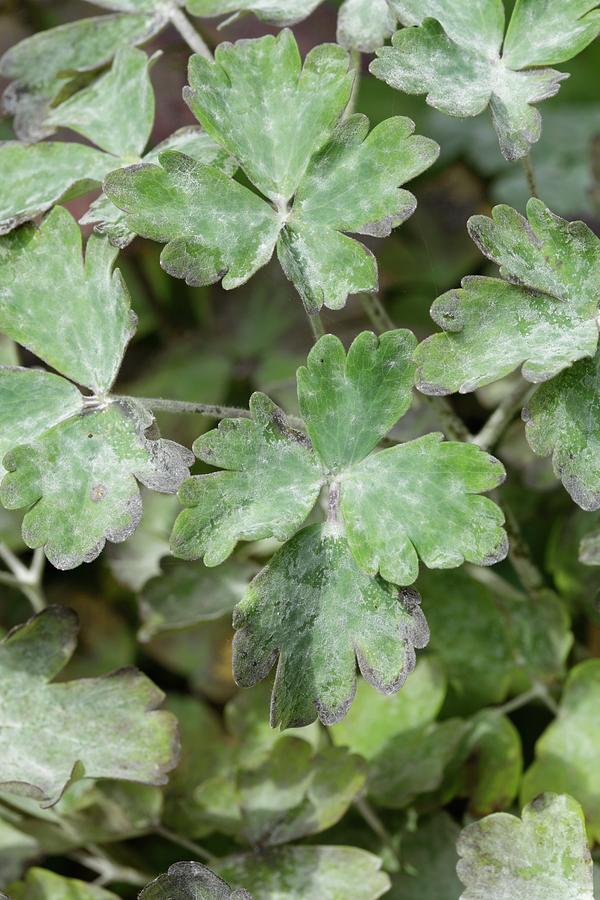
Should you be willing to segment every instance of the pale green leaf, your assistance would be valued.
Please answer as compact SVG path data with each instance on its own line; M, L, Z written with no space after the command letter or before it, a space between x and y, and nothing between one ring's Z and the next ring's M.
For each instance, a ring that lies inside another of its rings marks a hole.
M372 332L364 332L357 337L346 354L341 341L333 335L324 336L308 355L307 366L298 370L298 391L300 410L315 449L328 469L334 471L363 460L404 414L411 404L415 367L411 357L417 342L410 331L396 330L377 338Z
M29 442L39 437L47 429L82 410L83 399L76 387L60 377L47 372L35 369L0 367L0 474L4 474L2 460L7 451L20 444Z
M82 144L51 142L36 144L24 144L14 141L9 141L0 144L0 169L3 175L0 185L0 235L4 235L16 227L46 211L56 203L79 196L101 184L106 175L115 168L115 160L107 154Z
M457 792L468 799L470 813L477 818L493 812L510 808L518 794L523 768L523 756L520 734L507 716L501 715L494 710L483 710L470 720L469 728L458 754L461 768Z
M157 494L143 488L142 492L143 504L143 515L139 526L135 533L124 543L109 546L106 560L114 577L118 582L134 591L140 591L149 579L160 574L160 560L170 554L169 539L171 530L179 509L177 498L172 495Z
M357 663L365 679L383 693L392 694L400 688L415 665L415 649L427 645L428 631L416 593L400 591L358 570L344 538L328 536L322 527L318 525L304 529L278 551L269 564L255 579L234 614L234 675L240 686L251 686L264 678L279 658L272 700L271 721L284 727L304 725L318 718L327 725L342 720L350 706L355 692Z
M167 272L194 285L210 284L222 278L225 290L241 285L270 260L276 245L279 261L309 310L343 307L348 294L377 290L377 266L373 255L347 233L386 236L415 211L415 197L398 187L423 172L436 160L440 148L432 141L415 135L411 120L393 117L370 132L367 118L355 115L338 125L352 88L348 54L336 45L321 45L310 51L303 65L293 33L286 30L276 36L219 45L214 64L199 56L192 56L186 100L208 133L234 157L261 196L208 166L192 164L173 153L162 153L159 166L142 166L111 174L104 185L107 195L124 213L129 229L166 245L160 261Z
M545 794L523 809L522 819L505 813L497 813L466 827L458 841L459 862L457 867L459 877L465 886L461 900L522 900L593 900L592 879L592 863L587 842L581 809L571 797Z
M396 17L388 4L387 0L344 0L338 15L337 36L338 43L349 50L354 50L366 53L372 53L384 44L396 29Z
M72 92L71 81L77 86L76 76L99 69L110 62L119 48L143 43L161 30L166 21L164 14L155 10L151 13L132 15L112 15L82 19L34 34L9 49L0 60L0 75L13 81L6 90L3 98L6 111L15 117L14 124L15 133L21 140L34 141L51 134L54 128L45 122L51 104Z
M10 633L0 645L0 668L2 672L2 787L12 792L35 798L47 806L55 804L71 781L83 778L114 778L160 785L166 781L165 773L174 767L177 751L176 720L169 713L156 711L164 696L145 676L133 669L127 669L110 676L51 684L68 661L76 645L77 616L65 607L50 607Z
M279 27L296 24L309 16L323 0L187 0L186 6L193 15L203 17L213 17L238 13L253 13L261 20Z
M527 424L526 431L528 442L536 454L543 456L552 456L553 469L574 501L583 509L590 511L600 509L600 352L591 360L582 360L536 391L523 415Z
M241 599L255 570L252 566L236 561L229 561L215 568L208 569L199 562L191 563L171 558L164 561L162 573L148 582L139 597L139 610L143 624L138 636L140 640L147 641L160 632L185 628L218 618L231 612L236 603Z
M390 884L388 876L380 871L381 862L378 857L359 849L348 847L324 846L290 846L266 850L262 853L242 855L221 860L214 868L233 885L245 884L252 893L253 900L345 900L350 897L354 900L375 900L387 893Z
M110 70L91 84L51 110L46 119L47 124L55 128L68 128L80 134L107 152L124 161L137 163L146 146L153 126L155 109L154 94L150 77L150 69L156 58L149 59L144 51L131 47L123 47L118 50Z
M201 864L194 862L180 862L171 866L166 874L161 875L145 887L139 895L139 900L253 900L251 895L243 889L232 890L223 880Z
M30 548L43 547L48 558L57 568L68 569L97 558L106 541L121 542L134 532L141 517L142 505L138 481L157 491L173 494L189 472L188 467L192 460L190 452L172 442L148 437L146 433L154 421L149 413L132 403L114 402L104 408L73 417L49 429L32 442L12 449L4 458L8 473L1 484L0 495L4 506L9 509L28 508L23 521L23 538Z
M600 12L598 0L569 0L568 4L560 0L544 0L542 8L536 0L518 0L507 32L503 53L508 65L518 69L530 66L547 66L565 62L581 52L597 37L600 30Z
M470 444L443 441L442 434L431 434L373 455L341 475L341 511L350 548L358 564L372 576L379 572L386 580L402 585L411 584L417 578L420 557L428 568L455 568L465 561L491 566L506 556L508 544L503 527L504 515L490 499L480 496L480 492L492 490L505 479L502 463Z
M353 799L364 786L367 774L366 764L360 757L348 753L344 748L326 747L315 756L308 742L294 737L282 737L275 745L268 759L258 768L249 770L242 768L238 776L238 794L242 817L242 831L252 847L261 847L287 843L328 829L343 817Z
M9 822L0 819L0 883L4 885L21 876L29 864L39 856L40 848L36 839L23 832Z
M49 870L35 867L29 869L23 881L14 883L9 886L11 900L119 900L115 894L99 886L72 878L68 878Z
M238 165L223 148L197 126L185 126L174 133L143 156L143 162L158 164L161 153L167 150L175 150L205 165L212 166L230 175L234 174ZM86 213L80 220L80 224L93 224L97 233L107 235L112 244L122 249L128 245L135 236L128 226L125 213L111 202L107 195L103 194L93 202ZM0 146L0 161L2 151ZM113 163L111 171L115 168Z
M82 236L77 223L65 209L57 207L45 219L39 229L28 225L8 235L0 245L0 330L68 377L102 395L110 388L117 374L125 348L135 330L136 319L130 308L130 299L120 272L113 267L117 252L105 239L94 236L89 239L84 260L82 256ZM69 293L69 304L65 303L65 291Z
M557 94L562 80L569 76L546 66L568 60L586 47L600 33L600 17L596 0L576 0L566 5L559 0L547 0L541 5L534 0L518 0L504 41L504 10L502 0L479 0L467 5L456 0L390 0L390 4L405 27L394 35L391 48L385 47L378 51L378 59L371 64L371 72L395 88L412 94L426 94L428 103L448 115L460 117L476 116L489 106L503 155L509 160L525 157L541 135L541 117L534 104Z
M286 29L276 37L270 36L234 44L224 43L217 48L214 64L197 55L191 58L189 72L190 86L183 95L203 127L236 158L254 185L267 197L276 202L287 201L294 195L312 157L327 141L350 96L353 78L349 71L348 53L336 45L326 44L314 48L307 56L303 66L297 43L292 32Z
M276 212L258 196L214 167L201 164L174 150L169 150L160 155L160 165L142 164L113 172L105 182L104 189L109 198L123 211L130 230L145 237L167 244L161 256L161 264L166 271L194 286L213 284L222 278L224 288L232 289L241 285L271 258L279 235L280 223Z
M592 566L596 566L600 565L600 530L596 530L585 537L581 542L580 547L579 560L586 565Z
M432 394L465 393L504 377L519 366L525 378L535 383L550 379L578 359L594 355L598 341L598 310L597 287L600 276L600 241L583 222L568 222L552 214L540 200L529 200L527 220L507 206L495 207L492 218L477 216L469 221L470 234L485 255L498 264L505 281L478 277L464 279L462 290L451 291L439 298L432 307L432 317L446 331L428 338L417 350L415 356L419 369L419 389Z
M199 438L194 445L194 452L203 461L227 471L191 478L181 487L180 500L186 508L177 519L171 539L173 553L188 560L203 557L206 565L216 567L228 557L239 540L258 540L272 536L281 541L289 539L302 524L316 501L325 476L306 436L290 428L282 411L263 394L254 394L250 401L252 419L225 419L218 428Z
M382 750L389 741L404 733L426 725L435 720L442 706L446 690L446 680L442 666L434 657L426 657L419 660L414 671L408 677L401 691L391 697L373 693L365 681L359 681L353 704L344 720L330 729L335 743L347 747L370 761Z
M460 830L452 818L445 812L440 812L427 819L419 819L417 829L404 831L401 836L402 858L405 870L392 875L392 889L386 896L387 900L456 900L461 888L456 872L457 857L456 843Z
M551 791L569 793L582 805L585 814L590 841L600 840L600 809L598 799L600 795L600 719L598 715L600 704L600 660L590 660L576 666L569 674L562 697L559 715L540 737L536 745L535 760L525 775L522 787L522 801L527 802L543 791Z

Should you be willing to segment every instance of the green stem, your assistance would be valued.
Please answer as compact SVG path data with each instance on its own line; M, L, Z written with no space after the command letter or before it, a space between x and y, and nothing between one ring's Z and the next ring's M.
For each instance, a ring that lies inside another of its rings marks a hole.
M311 313L307 311L307 314L315 342L325 334L325 328L321 316L319 312Z
M172 24L191 49L197 54L211 61L213 60L213 55L202 37L195 28L181 9L174 4L169 11L169 18Z
M206 862L210 862L214 861L215 857L200 845L160 825L155 828L155 833L174 844L181 846L193 853L200 859Z
M68 857L96 874L95 885L102 886L114 882L121 882L138 886L145 886L151 881L153 876L127 866L122 866L114 862L94 845L90 845L81 852L72 852L67 855Z
M131 400L143 406L152 411L161 411L185 414L198 414L219 420L230 418L239 418L252 419L252 414L248 409L242 408L189 402L158 398L144 398L121 395L114 395L115 400ZM302 419L292 416L286 416L288 422L293 428L301 430L305 427Z
M505 525L509 540L509 560L525 591L534 599L543 602L547 597L549 591L542 574L533 560L530 550L522 535L519 524L510 507L506 504L497 500L498 504L504 513L506 521Z
M362 56L360 51L354 50L350 52L350 67L354 74L354 78L352 90L348 104L343 115L344 120L348 118L355 113L360 89L362 69Z
M360 298L365 313L371 322L378 334L395 329L395 325L385 308L378 293L361 293Z
M548 689L541 683L535 682L531 689L511 699L501 706L495 707L494 711L502 715L506 715L519 709L537 700L543 702L554 715L558 714L559 710L557 705L549 693Z
M42 585L42 581L45 559L43 549L38 549L34 552L30 568L27 568L5 543L0 542L0 558L10 570L10 573L0 572L0 582L9 585L18 589L28 598L35 613L41 612L45 608L46 603Z
M461 418L454 410L451 404L446 397L423 395L424 399L432 406L437 415L445 435L447 439L465 442L471 441L472 437L468 429Z
M375 810L364 797L359 797L354 800L354 806L371 829L389 850L399 867L401 867L401 863L395 843L391 835Z
M517 412L523 405L530 392L534 389L531 384L521 379L512 391L507 395L487 421L479 433L473 437L473 442L483 449L490 450L494 448L501 439Z
M539 197L532 160L530 155L528 155L522 159L523 166L527 180L529 193L532 198L537 198Z

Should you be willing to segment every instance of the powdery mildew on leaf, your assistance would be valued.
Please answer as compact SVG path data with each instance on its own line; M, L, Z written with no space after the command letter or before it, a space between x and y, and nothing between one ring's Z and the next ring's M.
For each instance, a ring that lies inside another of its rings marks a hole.
M405 27L394 35L391 48L383 47L369 69L394 88L415 94L425 94L428 103L448 115L460 117L476 116L490 106L502 153L508 161L524 157L541 136L541 117L534 104L555 95L567 75L548 67L569 60L593 41L600 31L600 11L596 0L576 0L567 4L559 0L547 0L541 9L537 0L518 0L504 40L505 11L502 0L475 0L468 4L454 0L390 0L390 4Z
M29 508L23 519L23 539L32 548L43 547L48 558L57 569L69 569L93 560L101 553L106 541L121 542L132 534L141 519L142 504L138 482L159 492L174 493L188 474L194 455L174 442L147 436L154 420L149 413L132 402L110 403L106 408L75 416L45 431L32 443L15 447L5 457L6 474L0 489L0 498L7 509Z
M109 63L120 48L143 43L160 31L167 21L163 13L154 12L126 15L112 15L82 19L34 34L9 49L0 60L0 74L11 81L2 98L5 112L14 117L13 127L18 138L24 141L37 141L53 133L55 127L45 121L50 108L64 89L82 73L93 72Z
M600 509L600 353L592 360L582 360L536 391L523 415L526 422L527 439L534 452L542 456L552 455L553 469L575 502L583 509L590 511Z
M261 20L279 27L294 25L306 18L321 4L323 0L187 0L186 6L193 15L211 17L239 13L253 13Z
M324 479L324 472L306 436L290 427L282 411L263 394L254 394L249 402L253 419L223 420L218 428L199 438L194 445L194 452L203 461L227 471L191 478L183 484L179 496L185 508L176 521L171 540L173 554L186 559L204 558L205 565L217 566L231 554L238 540L256 540L273 537L280 541L287 540L298 530L315 504Z
M337 38L338 43L350 50L355 50L365 53L372 53L382 46L395 30L397 22L396 16L386 0L344 0L338 15Z
M228 884L200 863L192 862L180 862L171 866L166 874L161 875L145 887L139 895L139 900L253 900L252 896L244 889L231 889Z
M469 220L469 231L474 241L488 258L499 265L504 281L492 278L470 277L463 280L462 290L451 291L437 299L431 310L432 318L445 330L423 342L416 351L419 389L428 394L466 393L504 377L520 365L523 376L534 384L548 380L579 359L594 355L598 344L598 284L600 280L600 241L583 222L568 222L552 214L540 200L529 200L526 219L508 206L495 207L492 217L476 216Z
M325 725L341 721L352 702L356 687L356 663L365 679L383 693L391 694L400 689L415 665L415 648L424 648L429 638L428 628L419 605L420 599L414 591L403 592L365 574L357 567L344 538L328 536L321 525L304 528L279 551L251 584L245 597L234 612L234 675L239 685L248 687L265 678L278 659L271 709L271 724L286 727L306 725L318 717Z
M76 614L65 607L50 607L9 633L0 645L1 692L0 733L2 744L2 789L34 798L46 806L56 804L70 781L82 778L112 778L156 784L165 784L167 772L175 766L178 752L176 721L169 713L157 710L164 696L145 676L131 668L103 677L53 684L53 680L65 666L75 648L78 627Z
M433 141L413 135L414 125L409 119L391 118L370 132L367 118L358 115L337 126L350 97L353 77L347 52L336 45L322 45L310 51L303 65L293 33L287 30L276 36L219 45L214 64L197 55L190 60L190 86L183 95L208 134L233 156L262 196L204 165L194 165L177 153L162 153L157 166L143 165L112 174L105 182L105 192L124 213L128 226L139 234L167 244L160 259L165 270L193 285L210 284L222 279L225 290L240 286L269 261L276 247L281 265L310 310L343 307L348 294L377 289L377 265L371 253L346 233L384 236L410 216L416 205L415 197L398 187L430 167L440 150Z
M461 900L536 900L593 900L592 862L586 837L584 820L581 808L571 797L545 794L523 809L522 819L503 813L494 814L467 827L458 840L459 862L457 868L459 877L465 886Z
M371 575L380 573L383 578L396 584L409 585L417 579L420 557L429 568L454 568L466 561L482 565L492 565L506 557L509 542L503 529L504 517L496 503L478 494L493 489L504 481L506 474L502 463L470 444L443 441L442 434L429 434L424 437L372 455L341 476L341 513L350 547L358 564Z
M137 320L130 307L130 298L120 272L112 269L118 252L102 239L92 235L88 242L84 259L82 255L82 236L76 222L64 208L56 207L44 220L40 228L25 226L5 237L0 245L0 330L67 377L99 394L109 390L117 374L126 347L135 330ZM69 291L69 303L65 304L65 290Z
M260 854L249 853L222 859L214 868L232 884L246 884L258 900L269 897L284 900L334 900L350 897L354 900L376 900L388 892L390 884L387 874L381 871L381 860L376 856L363 850L349 847L325 846L289 846L265 850Z

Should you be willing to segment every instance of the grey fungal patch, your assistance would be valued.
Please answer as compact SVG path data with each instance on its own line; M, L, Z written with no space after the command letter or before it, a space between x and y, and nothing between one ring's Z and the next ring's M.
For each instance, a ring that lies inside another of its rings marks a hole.
M502 539L499 543L497 548L488 555L478 562L479 565L487 567L493 566L502 561L507 557L510 547L507 535L503 535Z
M108 492L106 486L102 484L98 484L93 486L90 492L90 497L93 502L100 502L106 497Z

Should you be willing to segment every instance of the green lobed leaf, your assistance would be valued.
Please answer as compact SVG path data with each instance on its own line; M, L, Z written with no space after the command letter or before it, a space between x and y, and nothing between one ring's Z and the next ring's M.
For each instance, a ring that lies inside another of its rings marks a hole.
M223 880L200 863L192 862L180 862L171 866L166 874L161 875L145 887L139 895L139 900L197 900L253 900L252 896L245 890L241 889L232 890Z
M600 241L583 222L567 222L551 213L540 200L531 199L527 206L528 220L507 206L495 207L492 218L477 216L468 221L470 234L484 254L499 265L504 281L479 277L463 279L463 290L451 291L436 300L432 308L432 317L445 331L429 338L420 345L415 355L418 366L419 389L429 394L466 393L504 377L520 365L523 376L534 383L548 380L579 359L594 355L598 341L598 313L597 284L600 277Z
M518 794L523 770L523 754L520 734L508 717L491 709L481 711L470 720L469 729L458 752L461 770L458 775L457 793L468 798L470 814L478 818L497 811L510 808Z
M458 874L466 889L461 896L461 900L483 900L519 897L519 900L593 900L592 883L592 863L586 838L583 817L579 806L571 797L545 794L523 809L522 819L503 813L497 813L466 827L458 841L459 862Z
M502 463L470 444L443 441L442 434L431 434L418 439L372 455L341 476L341 512L350 548L359 566L372 576L378 573L387 580L400 585L412 584L418 576L419 556L429 568L455 568L467 561L483 565L492 565L506 557L509 542L503 529L504 515L490 499L478 495L481 491L490 491L505 479ZM440 517L446 525L440 529Z
M187 0L186 6L193 15L204 17L218 16L236 13L253 13L261 20L279 27L296 24L309 16L323 0Z
M165 773L174 767L177 756L176 720L168 712L156 711L164 696L145 676L133 669L126 669L108 676L56 684L52 682L68 661L76 645L77 616L65 607L49 607L8 634L0 646L0 668L2 672L2 786L9 791L34 798L47 807L55 804L71 781L83 778L116 778L159 785L166 781Z
M8 141L0 144L0 168L4 175L0 183L0 235L6 234L18 226L45 212L55 204L81 195L101 184L108 173L114 169L115 161L112 157L94 148L74 143L49 142L36 144L24 144L14 141Z
M357 663L365 679L383 693L392 694L400 688L415 665L415 648L423 647L428 641L428 629L419 607L419 597L413 591L400 591L358 570L345 539L327 534L327 530L318 525L303 529L277 552L269 564L251 584L245 597L234 612L234 677L239 685L248 687L265 678L279 657L271 707L271 723L284 727L306 725L318 717L324 724L332 724L342 719L350 706L355 692Z
M68 900L110 900L119 900L115 894L99 886L79 880L63 876L49 870L34 867L29 869L23 881L13 883L8 888L11 900Z
M192 563L170 558L163 562L161 573L146 583L138 599L139 611L143 624L138 636L139 640L146 641L163 631L185 628L218 618L231 612L246 590L249 580L256 570L253 566L239 561L228 561L211 570L200 563Z
M328 829L343 817L352 801L366 783L367 770L364 760L340 747L326 747L315 756L307 741L294 737L282 737L277 741L269 757L260 767L250 770L242 768L238 775L237 787L242 817L242 832L253 848L287 843Z
M352 85L348 54L337 45L322 45L311 50L303 65L293 33L285 30L279 36L219 45L214 64L199 56L192 56L186 100L206 131L236 159L250 181L264 197L204 165L195 166L173 153L162 153L159 166L145 165L114 173L105 181L105 192L124 213L128 226L141 235L167 244L160 259L165 270L195 286L223 280L225 290L241 285L270 260L276 246L280 262L309 310L343 307L349 293L377 290L377 267L372 253L345 233L385 236L414 212L416 198L398 186L429 168L440 149L428 139L413 135L414 125L407 119L393 117L370 132L367 118L356 115L337 125L350 96ZM247 96L254 97L251 111Z
M540 737L536 745L535 760L525 774L521 794L522 801L527 802L543 791L552 791L569 793L583 806L590 840L597 841L600 836L600 818L598 800L600 793L600 779L598 775L599 731L597 709L600 702L600 660L589 660L578 665L570 672L566 682L558 716Z
M230 555L238 540L257 540L269 537L282 541L291 537L302 524L316 502L323 480L322 469L306 437L289 426L283 412L263 394L254 394L250 401L251 419L232 419L221 422L218 428L199 438L194 445L194 452L203 461L226 470L208 475L194 477L185 482L180 492L180 501L186 508L179 516L174 527L171 542L173 553L185 559L204 558L205 565L217 566Z
M25 141L36 141L52 133L53 127L45 122L50 106L73 89L72 81L77 85L75 76L95 71L110 62L120 48L143 43L161 30L165 23L165 15L155 10L151 13L132 15L112 15L82 19L34 34L9 49L0 60L0 75L13 80L4 93L3 101L6 112L14 116L14 129L18 138Z
M408 409L411 403L415 369L411 356L417 343L412 333L406 330L389 331L379 338L371 332L363 332L353 342L347 355L340 340L331 334L322 337L308 355L307 366L299 369L297 374L299 406L314 448L327 468L336 471L360 461L368 455Z
M553 469L574 501L582 508L589 511L600 509L600 352L593 359L580 361L551 381L538 389L523 412L528 442L536 454L543 456L552 456Z
M457 856L456 843L460 830L452 818L446 812L441 811L427 819L419 819L417 827L413 830L407 830L401 834L402 858L405 870L392 875L392 889L386 897L390 900L456 900L461 888L456 872Z
M84 259L82 255L82 236L77 223L65 209L57 207L44 220L40 228L25 226L4 238L0 244L0 330L67 377L101 395L111 387L119 369L125 349L135 330L136 318L131 310L129 294L119 271L112 271L117 252L105 239L93 236L89 239ZM69 304L65 305L65 289L69 295Z
M143 506L143 515L138 529L125 543L110 546L107 556L107 563L116 581L135 592L140 591L149 579L160 574L160 560L169 554L169 539L171 530L179 509L176 496L171 495L157 494L142 488Z
M59 376L40 370L0 366L0 473L4 475L2 460L6 452L15 446L36 439L49 428L78 413L82 410L83 399L76 387Z
M324 846L290 846L266 850L260 854L249 854L230 857L220 861L215 867L218 873L232 884L246 884L255 900L339 900L350 896L354 900L375 900L388 892L390 883L387 875L380 871L381 863L378 857L359 849L348 847Z
M148 164L157 164L162 153L168 150L175 150L205 165L212 166L230 175L234 174L238 165L223 148L197 126L186 126L179 129L143 156L143 161ZM93 224L96 232L107 236L113 245L123 249L133 240L135 234L128 226L125 213L111 202L107 195L103 194L92 203L88 210L80 220L80 224ZM115 168L113 163L111 171Z
M23 538L30 548L43 547L49 560L59 569L68 569L93 560L101 553L106 541L122 542L133 532L141 519L142 505L138 481L157 491L173 494L189 472L191 453L173 442L149 437L147 433L153 422L152 415L132 402L121 401L71 418L47 430L31 443L15 447L4 458L7 471L0 488L0 498L7 509L28 508L22 525Z
M359 51L365 53L373 53L392 35L396 27L396 17L386 0L344 0L339 12L337 30L337 42L347 49Z
M391 0L391 6L405 27L394 35L391 47L381 48L370 68L371 72L395 88L413 94L425 94L428 103L448 115L460 117L477 116L489 106L503 154L508 161L524 157L541 136L541 116L534 104L557 94L562 80L569 76L546 66L569 60L593 41L600 31L600 15L596 0L578 0L567 5L558 0L549 0L540 7L536 0L518 0L504 41L505 12L502 0L478 0L467 6L455 0Z
M150 77L150 69L157 57L149 58L142 50L127 46L117 50L111 69L88 86L51 110L46 118L47 124L56 128L68 128L83 136L107 152L125 161L133 162L138 161L148 142L153 126L155 109L154 94Z

